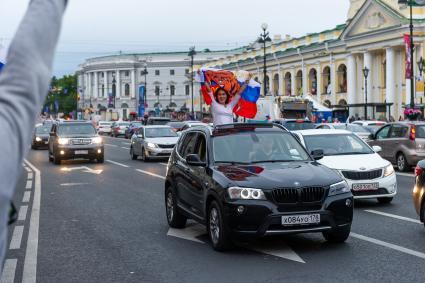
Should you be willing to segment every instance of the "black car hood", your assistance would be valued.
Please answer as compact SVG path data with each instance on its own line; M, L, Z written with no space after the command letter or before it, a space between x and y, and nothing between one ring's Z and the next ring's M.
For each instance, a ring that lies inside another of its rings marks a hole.
M261 188L266 189L271 189L279 187L292 187L297 186L301 187L312 186L325 186L342 181L342 179L337 172L322 165L316 162L298 162L280 163L266 163L251 165L219 165L214 167L213 170L227 180L234 186Z

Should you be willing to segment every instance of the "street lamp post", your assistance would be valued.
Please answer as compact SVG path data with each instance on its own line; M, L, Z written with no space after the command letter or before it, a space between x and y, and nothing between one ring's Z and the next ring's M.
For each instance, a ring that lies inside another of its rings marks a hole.
M142 72L141 73L143 76L144 74L144 105L147 105L147 76L148 72L147 69L147 65L145 62L144 67L144 68Z
M263 44L263 54L264 52L263 59L263 72L264 72L263 76L264 92L263 91L265 97L267 93L267 87L266 80L267 74L266 55L266 46L267 42L271 42L271 38L269 37L269 33L267 30L268 26L267 23L263 23L261 26L263 33L260 34L260 36L257 41L262 44Z
M367 103L368 105L367 98L367 78L369 74L369 70L370 71L366 66L362 71L363 71L363 73L365 80L365 104L364 106L365 120L369 119L367 117Z
M116 104L116 99L115 101L116 95L116 86L117 88L116 83L115 75L113 72L112 76L113 80L112 81L112 90L113 102L113 106L114 110L116 107L115 102Z
M193 69L194 63L194 56L196 55L195 46L194 46L189 49L189 51L188 56L191 57L191 94L191 103L192 107L191 109L192 113L192 117L194 117L194 73Z

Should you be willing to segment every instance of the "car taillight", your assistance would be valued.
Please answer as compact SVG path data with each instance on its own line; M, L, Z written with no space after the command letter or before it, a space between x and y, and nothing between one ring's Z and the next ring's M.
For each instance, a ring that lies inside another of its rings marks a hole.
M419 166L416 166L415 171L415 175L416 177L422 174L422 173L424 169Z
M416 136L416 127L412 125L411 127L409 136L410 140L415 140Z

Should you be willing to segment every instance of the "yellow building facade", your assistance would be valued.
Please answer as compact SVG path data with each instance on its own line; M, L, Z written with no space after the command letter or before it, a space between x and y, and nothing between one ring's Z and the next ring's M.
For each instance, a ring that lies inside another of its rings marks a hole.
M392 103L391 107L368 106L367 117L375 119L392 116L396 119L403 114L403 106L410 103L410 80L405 80L405 69L406 49L404 43L404 35L409 33L409 7L400 7L397 0L351 0L346 24L339 25L334 29L311 34L298 38L286 37L282 40L275 40L266 47L267 75L266 82L268 93L277 96L296 96L307 95L326 106L332 108L349 106L349 114L364 117L364 107L358 106L365 103L365 80L362 70L365 66L370 70L367 80L367 102L372 104L381 103ZM263 82L263 49L259 47L252 49L243 48L231 56L210 62L203 66L235 70L243 69L252 72L258 81ZM415 56L414 69L415 76L419 75L417 63L421 57L425 57L425 9L421 7L413 7ZM422 104L422 98L416 94L415 103Z

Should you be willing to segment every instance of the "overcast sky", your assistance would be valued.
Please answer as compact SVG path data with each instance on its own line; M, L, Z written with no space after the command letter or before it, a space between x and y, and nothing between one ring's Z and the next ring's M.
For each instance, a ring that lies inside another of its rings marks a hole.
M261 31L260 24L267 21L271 34L299 36L332 28L345 22L350 0L263 0L259 1L225 0L202 1L195 0L70 0L66 14L61 37L57 52L54 73L59 76L74 72L79 64L83 62L85 58L116 53L120 51L127 52L178 51L186 50L193 45L200 49L209 48L213 50L233 48L246 44L256 39ZM0 37L5 45L10 41L30 0L0 0Z

